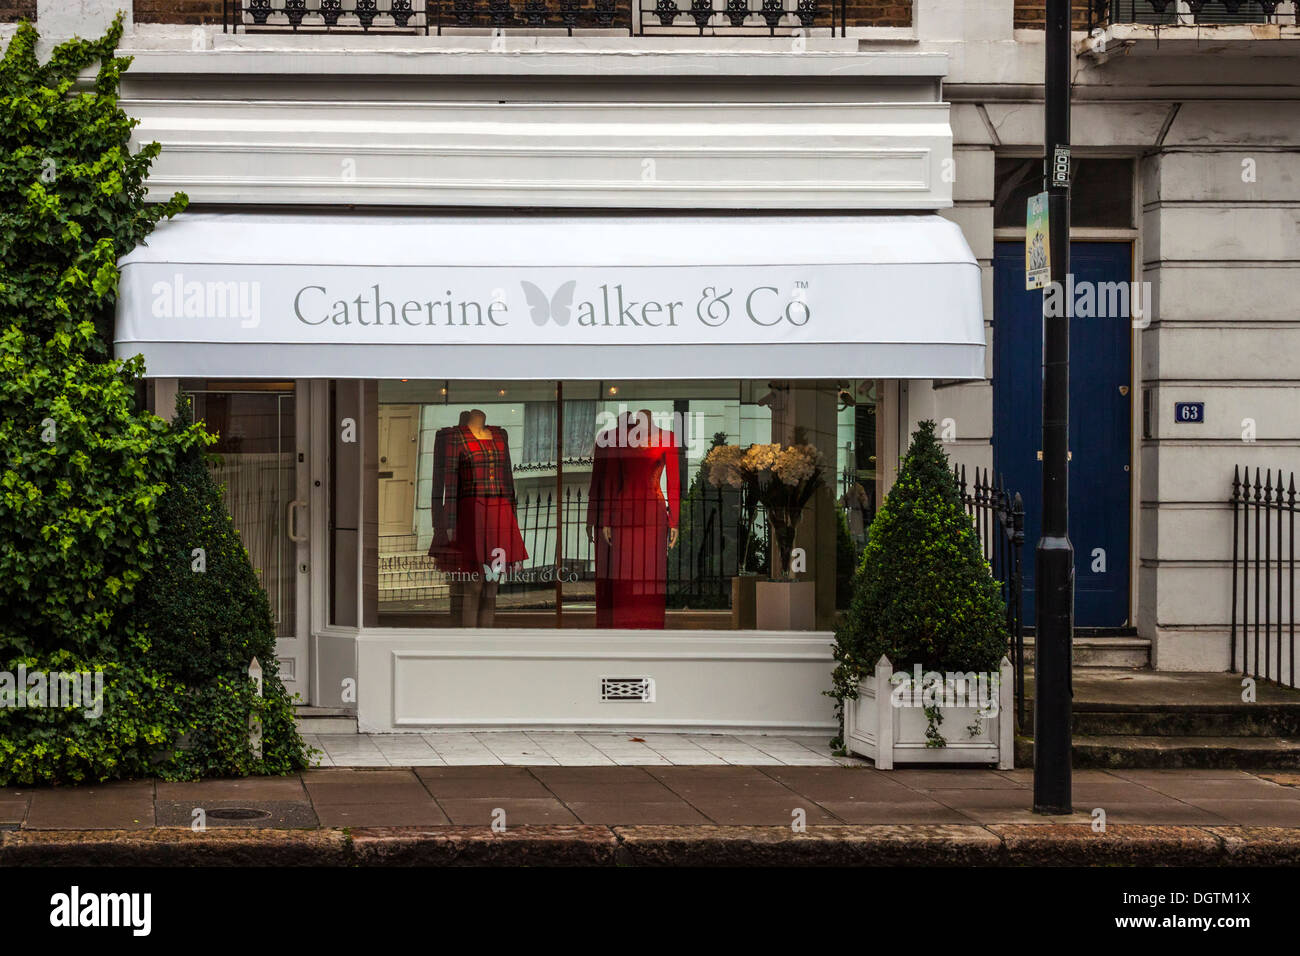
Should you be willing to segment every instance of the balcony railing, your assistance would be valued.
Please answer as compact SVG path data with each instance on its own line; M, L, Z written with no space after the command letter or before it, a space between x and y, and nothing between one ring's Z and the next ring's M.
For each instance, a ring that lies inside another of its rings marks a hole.
M1181 26L1223 26L1266 23L1295 26L1297 3L1293 0L1198 0L1093 0L1088 6L1088 31L1116 24L1135 24Z
M639 35L669 34L758 35L844 35L846 0L223 0L223 29L227 32L360 33L436 34L462 32L565 31L608 31Z

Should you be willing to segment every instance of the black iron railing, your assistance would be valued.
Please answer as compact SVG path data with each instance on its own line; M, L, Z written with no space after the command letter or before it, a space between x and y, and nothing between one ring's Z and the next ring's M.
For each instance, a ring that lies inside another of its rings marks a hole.
M1114 24L1184 25L1203 25L1207 26L1257 23L1296 23L1295 6L1271 0L1093 0L1087 6L1089 30Z
M973 483L968 486L965 467L954 466L954 473L964 506L971 517L980 540L984 557L990 566L995 580L999 583L1006 608L1006 619L1010 642L1008 653L1015 670L1016 720L1022 732L1027 728L1024 698L1023 546L1024 542L1024 508L1021 494L1007 491L1000 478L995 486L987 469L975 469Z
M223 0L223 31L228 32L338 32L439 34L461 30L558 30L572 34L574 30L620 31L632 35L683 33L794 35L798 31L827 30L845 35L846 0Z
M1296 568L1295 552L1296 474L1267 470L1262 474L1256 466L1252 484L1250 468L1234 467L1231 502L1233 513L1231 628L1231 670L1296 688L1295 647L1295 594Z
M697 610L725 610L731 608L731 580L739 574L766 571L768 550L766 521L760 505L747 512L741 492L700 484L681 498L677 545L667 553L667 607ZM569 486L559 495L554 488L522 490L515 497L515 512L528 557L507 579L500 590L508 605L514 608L553 608L555 583L560 580L566 605L580 605L593 601L596 561L595 528L589 530L586 522L589 496L582 487ZM401 601L447 603L451 594L434 558L402 550L407 544L398 544L381 557L381 572L400 575L393 583Z

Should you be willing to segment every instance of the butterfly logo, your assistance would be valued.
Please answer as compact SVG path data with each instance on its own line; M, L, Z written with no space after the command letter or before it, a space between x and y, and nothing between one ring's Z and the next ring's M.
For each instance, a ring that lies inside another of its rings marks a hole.
M505 552L504 548L493 548L491 563L483 565L484 579L487 583L498 583L504 580L506 567Z
M570 321L577 280L570 280L562 284L549 299L536 284L521 279L521 287L532 316L533 323L540 327L553 320L558 326L566 326Z

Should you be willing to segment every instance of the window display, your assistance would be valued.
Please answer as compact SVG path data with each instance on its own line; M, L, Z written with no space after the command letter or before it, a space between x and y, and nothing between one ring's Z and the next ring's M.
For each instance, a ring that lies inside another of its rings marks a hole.
M861 495L843 493L868 475L855 461L876 437L860 435L861 405L874 402L869 383L828 381L507 381L379 381L378 532L369 545L378 553L377 617L382 626L476 628L729 629L758 627L758 591L803 595L807 620L791 627L833 628L838 578L851 573L865 520ZM730 482L709 464L721 454L780 455L779 466L755 472L754 482ZM857 396L858 409L844 401L844 394ZM780 587L759 589L762 580Z

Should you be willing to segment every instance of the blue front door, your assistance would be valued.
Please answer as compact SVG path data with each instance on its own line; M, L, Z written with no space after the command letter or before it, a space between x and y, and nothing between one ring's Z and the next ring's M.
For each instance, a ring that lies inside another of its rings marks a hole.
M1128 624L1130 565L1131 318L1074 317L1071 322L1069 530L1076 556L1075 624L1079 627L1119 627ZM994 473L1002 476L1008 489L1022 493L1026 511L1025 566L1025 623L1034 623L1034 552L1041 528L1041 411L1042 291L1026 292L1024 242L998 242L995 253L994 378ZM1070 267L1076 284L1128 282L1132 279L1132 246L1126 242L1072 242Z

